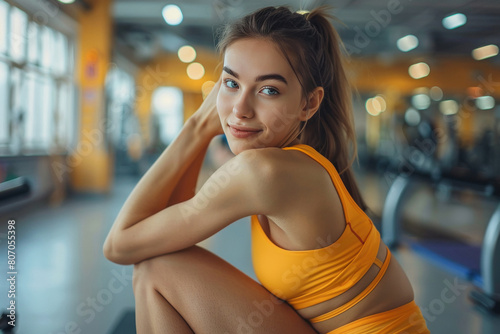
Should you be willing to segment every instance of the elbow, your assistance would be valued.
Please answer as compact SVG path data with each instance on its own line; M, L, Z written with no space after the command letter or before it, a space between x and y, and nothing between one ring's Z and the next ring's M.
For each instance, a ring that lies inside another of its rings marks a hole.
M122 262L119 260L121 260L119 255L114 246L113 243L111 236L108 236L103 246L103 253L106 259L107 259L112 262L117 263Z
M106 258L110 261L117 264L126 265L130 265L135 263L132 260L125 251L121 250L118 243L113 240L110 236L108 236L103 246L103 253Z
M110 236L108 236L103 246L103 253L106 259L107 259L112 262L115 262L115 253L113 250L113 248Z

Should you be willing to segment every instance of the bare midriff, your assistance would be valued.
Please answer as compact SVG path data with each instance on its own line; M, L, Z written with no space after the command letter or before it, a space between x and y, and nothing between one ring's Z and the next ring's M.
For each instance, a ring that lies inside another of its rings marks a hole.
M367 316L393 309L412 301L414 297L411 285L406 275L395 258L392 257L386 272L379 283L368 296L346 311L330 319L312 324L319 333L325 333L349 323ZM329 300L320 303L297 311L300 315L306 319L310 319L326 313L343 305L351 300L364 290L374 279L380 269L377 265L373 264L362 279L346 292ZM383 263L387 255L387 247L381 240L377 257Z

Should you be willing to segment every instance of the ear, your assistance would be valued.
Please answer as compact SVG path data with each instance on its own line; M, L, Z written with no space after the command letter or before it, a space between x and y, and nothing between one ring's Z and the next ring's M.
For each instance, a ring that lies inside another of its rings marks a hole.
M317 87L308 95L307 100L306 100L300 115L300 119L301 121L305 121L309 119L318 111L324 96L324 91L323 87Z

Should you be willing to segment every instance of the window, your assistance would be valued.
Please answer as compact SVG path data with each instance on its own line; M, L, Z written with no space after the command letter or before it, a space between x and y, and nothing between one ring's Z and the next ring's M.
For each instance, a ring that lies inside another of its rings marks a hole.
M39 113L37 113L37 106L39 105L41 92L41 86L39 80L39 75L35 73L31 73L26 77L27 83L26 85L27 89L27 98L25 124L25 132L24 139L25 143L28 147L32 147L36 144L37 123L39 123L38 116L39 118Z
M75 52L72 38L45 25L41 25L31 19L31 15L12 5L7 4L4 0L0 0L0 154L22 154L28 152L47 153L55 149L60 153L71 149L77 136L75 129L76 112L73 76L73 71Z
M54 35L54 40L55 54L53 54L53 68L56 75L63 75L67 73L67 69L68 49L67 38L62 34L57 31Z
M55 97L56 93L53 79L49 77L44 77L41 81L41 87L40 114L40 122L37 126L38 144L42 148L46 149L50 148L53 138L54 128L54 113Z
M0 1L0 54L5 54L7 50L7 39L8 33L7 35L8 13L8 4L1 0Z
M52 29L47 27L43 27L41 31L41 67L47 69L51 69L52 65L52 57L55 56L55 51L53 43L53 38Z
M13 151L17 152L22 149L25 114L24 110L26 99L23 95L24 74L22 70L14 67L10 71L10 76L8 91L10 114L11 134L12 138L8 138L11 142L11 147Z
M28 47L28 62L35 65L39 63L40 55L40 51L39 32L40 28L38 24L34 22L30 22L29 24L28 31L28 42L29 40Z
M9 128L8 103L8 98L0 98L0 146L6 146L9 136ZM9 68L6 63L0 62L0 96L8 97L9 85L8 81L9 75Z
M131 135L140 133L139 122L131 106L133 105L135 96L135 83L133 77L128 73L118 67L112 67L108 73L106 79L106 97L108 104L107 108L108 112L108 127L110 139L117 148L126 148L127 138Z
M159 122L159 132L160 138L163 144L169 144L177 136L183 125L183 95L181 90L176 87L158 87L153 94L153 112L158 120Z
M21 63L26 59L25 55L26 47L27 19L27 14L16 7L12 7L10 14L10 55L14 61Z

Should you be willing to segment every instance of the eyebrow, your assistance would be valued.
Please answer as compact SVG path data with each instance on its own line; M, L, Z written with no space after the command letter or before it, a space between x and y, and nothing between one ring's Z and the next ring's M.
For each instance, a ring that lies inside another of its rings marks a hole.
M273 73L274 74L269 74L261 75L256 77L255 81L275 80L277 80L283 82L283 83L288 84L287 81L282 75ZM224 71L233 76L237 78L239 78L239 75L228 67L224 66L223 69Z

